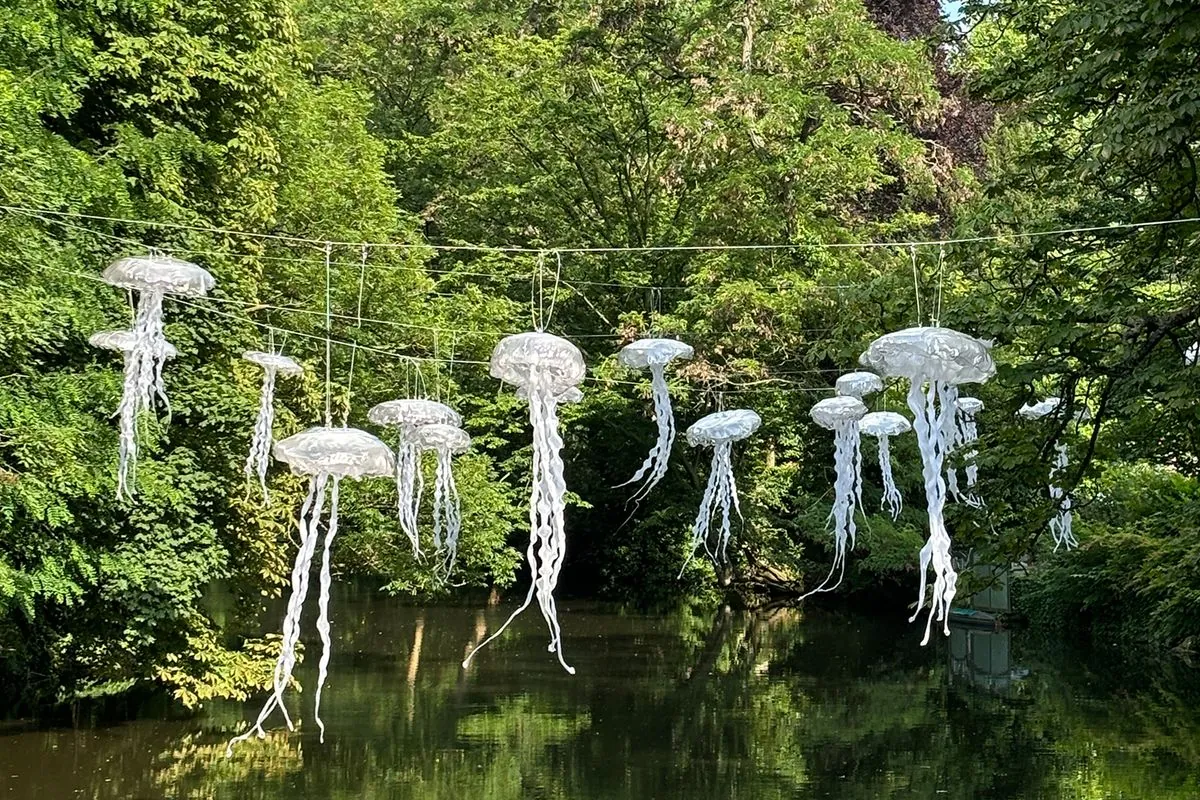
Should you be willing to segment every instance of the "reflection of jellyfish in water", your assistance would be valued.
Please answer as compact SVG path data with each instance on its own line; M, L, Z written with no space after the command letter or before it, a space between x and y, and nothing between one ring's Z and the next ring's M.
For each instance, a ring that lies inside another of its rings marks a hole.
M170 409L162 374L168 351L163 326L163 297L168 294L198 297L208 293L215 283L211 274L194 264L165 256L152 254L120 259L107 267L102 274L103 280L111 285L139 293L133 329L134 340L132 348L126 352L127 376L120 408L122 441L118 472L118 496L132 497L132 482L128 479L136 461L136 442L126 434L135 429L137 416L150 411L155 393L169 414Z
M244 470L248 480L257 473L262 490L264 502L270 504L266 480L273 434L275 380L278 373L286 375L301 375L304 369L292 359L279 354L256 351L245 351L242 358L265 369L261 391L259 411L253 431L250 449Z
M1050 520L1049 528L1055 543L1055 552L1062 546L1069 550L1078 546L1078 542L1072 531L1072 499L1059 484L1057 477L1062 474L1068 464L1068 451L1064 442L1055 442L1055 462L1050 474L1049 493L1055 505L1055 516ZM1058 408L1061 399L1055 397L1051 397L1031 405L1026 403L1017 413L1025 419L1036 420L1048 416ZM1086 412L1081 412L1082 419Z
M566 488L561 453L563 443L558 428L557 406L585 377L585 364L580 350L565 339L541 331L504 337L492 352L490 372L492 376L525 391L533 435L532 482L530 504L530 539L526 554L531 573L531 585L524 601L495 632L469 653L463 661L464 669L477 652L501 634L516 617L529 606L535 596L550 633L549 651L555 653L565 670L574 675L574 669L565 662L562 651L561 635L553 593L556 587L565 551L564 513Z
M690 446L712 446L713 450L710 473L698 514L693 525L690 552L680 572L680 577L699 548L703 547L714 563L719 565L727 560L727 549L731 534L731 509L741 516L738 494L732 467L732 443L746 439L761 426L761 418L753 410L737 409L709 414L693 424L685 434ZM721 527L714 541L710 541L710 527L712 517L720 512Z
M835 552L830 572L818 587L806 594L833 590L839 585L844 574L847 545L852 549L855 545L856 529L854 513L861 494L861 462L858 421L867 414L867 408L859 398L851 396L840 396L822 400L815 404L809 414L818 425L835 433L835 497L829 520L833 525ZM839 571L838 580L832 587L828 585L835 571Z
M859 361L882 375L909 379L908 405L913 414L922 461L930 530L930 536L920 553L920 583L917 609L910 621L915 620L924 604L928 568L932 566L935 577L928 621L922 644L928 643L933 619L943 621L945 634L949 635L949 611L956 592L957 575L951 561L951 542L943 517L946 489L943 477L945 456L953 443L956 413L957 385L984 382L994 374L995 368L987 343L953 330L937 327L918 327L887 334L873 341Z
M625 346L620 352L618 358L624 366L635 369L650 369L655 418L658 431L657 439L648 456L631 479L625 482L622 486L645 479L632 498L635 502L646 496L666 474L676 429L671 400L665 375L666 366L675 359L690 359L694 353L692 346L671 339L642 339Z
M835 381L835 391L838 396L846 396L862 400L867 396L882 391L883 387L881 378L877 375L869 372L857 371L842 375Z
M983 402L975 397L960 397L956 402L957 410L953 440L950 451L959 451L974 444L978 439L976 416L984 407ZM960 493L958 482L957 469L953 464L946 468L946 477L948 492L955 500L977 508L983 507L983 500L976 494L970 491L965 495ZM974 448L964 452L966 484L969 491L976 485L978 469L975 460L977 452Z
M881 507L886 507L894 520L898 518L902 508L902 496L895 483L890 452L890 437L902 434L911 430L911 425L905 417L896 412L868 412L859 422L859 433L876 437L878 441L878 458L884 489Z
M130 495L127 483L132 483L135 477L137 449L137 422L135 400L142 390L137 386L137 380L152 377L138 369L138 361L131 356L136 343L136 336L132 330L98 332L89 338L89 343L95 347L120 352L124 355L124 374L122 399L117 412L119 419L119 463L129 464L129 473L119 469L118 476L118 498ZM163 338L158 344L160 352L156 359L159 366L153 378L155 392L165 400L165 389L162 384L161 364L178 356L178 350Z
M368 419L376 425L399 428L396 455L396 484L399 522L403 531L410 540L414 555L420 555L418 515L423 489L423 477L421 473L418 454L411 440L414 431L425 425L438 424L460 427L462 421L461 416L445 404L425 399L398 399L378 404L369 410Z
M283 622L281 652L274 669L273 692L248 731L230 740L225 753L231 754L233 744L256 734L261 738L266 735L262 725L276 707L280 709L289 730L295 730L282 697L291 679L300 633L301 616L308 589L310 568L317 544L324 505L328 494L330 510L324 541L320 574L318 630L323 641L315 694L314 715L324 741L324 725L320 717L320 699L327 672L331 646L328 610L331 581L330 550L338 530L339 486L342 478L386 477L394 471L394 458L388 446L371 434L355 428L315 427L274 443L274 457L289 465L294 473L309 476L309 487L298 520L300 543L291 576L292 587Z
M434 532L434 544L437 549L444 552L444 564L447 574L452 570L456 560L458 540L461 529L461 502L452 471L452 457L467 451L470 445L470 437L465 431L454 426L443 424L429 424L416 429L409 439L418 454L432 450L436 456L436 473L433 506Z

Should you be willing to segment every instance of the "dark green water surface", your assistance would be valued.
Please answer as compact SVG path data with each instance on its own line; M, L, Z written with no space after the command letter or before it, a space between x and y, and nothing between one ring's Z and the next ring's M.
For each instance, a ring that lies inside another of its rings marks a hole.
M468 646L501 623L511 608L411 607L362 590L344 589L334 601L335 650L323 703L327 741L319 744L309 693L289 695L303 727L242 744L226 759L224 742L258 711L258 703L209 705L193 718L168 717L161 703L125 722L49 730L18 724L0 728L0 800L78 798L232 798L243 800L322 798L604 799L943 798L1200 799L1200 717L1195 672L1173 663L1135 670L1099 656L1085 657L1032 641L1030 635L959 630L921 649L921 626L849 614L790 610L744 614L715 609L646 616L581 602L560 604L566 654L579 673L567 676L545 648L545 628L535 607L464 671L459 665ZM317 651L312 641L298 678L311 687Z

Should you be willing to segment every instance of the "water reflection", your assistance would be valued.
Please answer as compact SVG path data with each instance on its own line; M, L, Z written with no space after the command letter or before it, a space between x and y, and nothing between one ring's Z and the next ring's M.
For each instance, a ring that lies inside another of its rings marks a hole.
M1052 658L1007 632L955 629L949 641L921 650L908 627L853 615L809 614L790 609L744 614L724 610L647 616L564 602L565 650L580 672L571 678L545 652L544 627L525 619L464 671L459 666L465 652L504 620L505 609L411 608L366 592L346 588L334 604L335 653L322 706L327 728L326 745L318 745L315 725L244 744L227 760L223 745L258 705L216 704L188 721L143 720L83 730L0 730L0 798L240 798L395 798L402 799L613 798L1021 798L1196 798L1200 761L1200 708L1181 682L1159 675L1120 682L1085 661ZM315 670L308 662L298 675L309 686ZM306 692L303 718L312 719Z

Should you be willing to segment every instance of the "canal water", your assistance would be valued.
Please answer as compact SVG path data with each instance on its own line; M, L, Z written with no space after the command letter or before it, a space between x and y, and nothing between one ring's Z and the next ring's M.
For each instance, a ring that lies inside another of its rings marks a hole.
M1106 656L1085 656L1027 634L959 629L925 649L919 646L920 626L862 615L783 609L748 614L704 607L651 616L593 604L561 603L565 651L578 674L566 675L546 648L546 632L534 608L463 671L463 653L504 620L510 607L414 607L351 586L334 600L335 651L322 705L327 734L321 745L312 719L311 690L290 698L303 726L242 744L227 759L224 745L257 711L259 703L215 703L187 716L159 701L115 721L48 729L15 723L0 729L0 800L197 798L251 800L323 798L446 800L585 800L861 798L1079 800L1200 798L1200 700L1194 671L1170 661L1135 668ZM312 642L298 678L312 686L316 648Z

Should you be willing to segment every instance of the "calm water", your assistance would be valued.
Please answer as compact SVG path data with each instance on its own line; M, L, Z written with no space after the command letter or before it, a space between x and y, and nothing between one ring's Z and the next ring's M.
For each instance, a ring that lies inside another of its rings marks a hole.
M465 672L458 666L467 647L504 619L509 605L481 610L448 607L416 608L347 588L335 600L335 652L323 703L327 742L319 745L308 693L303 697L303 731L245 743L227 760L223 746L259 705L217 704L181 721L147 711L135 722L66 730L0 729L0 800L78 798L282 798L629 799L914 798L1200 798L1200 711L1191 674L1124 675L1112 664L1040 650L1017 635L956 631L949 640L921 649L918 628L856 616L788 610L756 614L704 611L647 617L575 602L562 604L566 652L579 673L568 677L545 650L545 631L533 610ZM314 647L300 680L311 686Z

